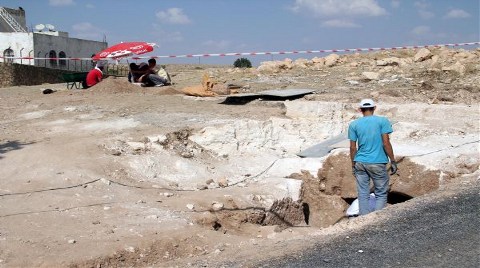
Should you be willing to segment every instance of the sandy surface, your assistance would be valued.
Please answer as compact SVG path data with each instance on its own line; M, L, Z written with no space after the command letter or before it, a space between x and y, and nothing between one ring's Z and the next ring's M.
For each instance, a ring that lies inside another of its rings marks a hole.
M355 104L360 98L373 97L379 104L378 113L393 119L395 132L392 141L397 157L408 158L411 168L404 167L405 172L421 167L441 174L440 188L447 189L453 185L479 179L479 107L478 68L461 77L447 74L437 77L425 77L423 69L401 74L397 80L348 82L361 73L361 68L344 64L319 70L294 69L274 74L260 74L255 71L203 66L167 66L175 84L169 87L145 88L129 84L125 78L109 78L89 90L66 90L65 84L4 88L0 90L1 113L0 156L0 266L10 267L93 266L100 264L110 266L186 266L198 257L213 265L240 252L249 252L258 245L267 250L269 244L325 232L335 232L335 226L328 228L306 227L279 230L274 226L254 225L252 218L275 200L294 195L295 187L285 177L305 170L316 176L326 158L301 159L295 155L302 150L344 132L350 121L356 117ZM317 92L295 100L254 100L242 105L222 104L226 96L202 98L182 95L182 88L198 84L206 72L221 83L240 85L239 93L257 92L267 89L310 88ZM340 162L331 169L343 169L350 164ZM345 153L345 147L338 146L333 155ZM44 88L58 90L52 94L41 94ZM366 228L360 223L348 228ZM295 248L303 246L296 242ZM282 254L276 250L272 255Z

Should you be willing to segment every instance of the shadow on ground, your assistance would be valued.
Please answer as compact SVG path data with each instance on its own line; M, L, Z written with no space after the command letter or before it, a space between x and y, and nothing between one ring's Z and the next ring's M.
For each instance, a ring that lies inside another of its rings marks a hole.
M0 144L0 159L2 159L6 153L14 150L18 150L23 148L27 145L33 144L35 142L29 142L11 141L5 141L1 143Z

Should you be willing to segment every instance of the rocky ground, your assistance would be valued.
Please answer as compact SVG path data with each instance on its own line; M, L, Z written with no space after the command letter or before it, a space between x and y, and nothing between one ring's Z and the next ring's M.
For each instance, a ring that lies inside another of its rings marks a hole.
M266 62L257 68L244 70L218 66L184 65L167 65L174 84L168 87L144 88L127 83L126 78L110 77L88 90L66 90L65 84L0 88L1 115L0 154L0 266L10 267L53 266L90 267L119 266L158 266L163 267L216 266L239 255L245 260L266 258L297 250L305 245L299 242L269 252L269 245L334 233L343 228L365 228L379 216L375 213L356 223L348 223L344 211L356 196L344 139L331 146L331 154L320 158L299 158L298 153L316 144L344 134L349 122L359 116L354 107L361 98L374 98L378 104L377 113L389 117L395 125L391 140L399 162L399 175L392 178L389 204L396 206L413 198L477 181L479 176L479 142L480 50L435 49L387 51L365 54L334 55L306 60ZM269 100L256 98L243 103L225 104L226 94L258 92L269 89L292 89L296 88L316 90L313 94L290 100ZM188 96L186 88L199 85L212 97ZM55 90L53 94L41 94L47 88ZM201 84L206 77L210 80L207 86Z

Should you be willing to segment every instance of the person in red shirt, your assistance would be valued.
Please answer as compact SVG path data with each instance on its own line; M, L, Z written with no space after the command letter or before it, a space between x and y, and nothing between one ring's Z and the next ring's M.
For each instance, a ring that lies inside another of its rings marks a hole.
M100 61L96 63L96 65L94 69L93 69L87 74L85 86L84 88L88 88L93 86L102 81L103 75L104 63Z

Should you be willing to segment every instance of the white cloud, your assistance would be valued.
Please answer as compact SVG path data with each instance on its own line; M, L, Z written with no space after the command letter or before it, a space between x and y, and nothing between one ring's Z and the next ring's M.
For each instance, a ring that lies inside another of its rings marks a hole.
M419 10L418 12L421 18L424 19L430 19L434 17L435 15L434 13L429 11L423 10Z
M392 0L391 2L391 6L394 8L398 8L400 5L400 1L398 0Z
M93 9L96 7L92 4L86 4L86 8Z
M461 9L452 9L454 10L450 10L445 16L445 18L453 19L462 18L467 18L471 16L469 13Z
M429 3L428 3L424 0L420 0L422 1L418 1L414 2L414 6L417 8L421 9L425 9L429 7Z
M154 39L159 40L158 42L163 44L170 43L175 43L180 42L184 40L184 37L181 32L177 31L173 32L170 32L164 28L168 28L162 25L157 23L153 23L152 25L153 29L151 32L151 37Z
M166 33L166 35L164 35L162 39L167 40L169 42L180 42L184 40L184 38L181 32L175 31L177 32Z
M171 24L187 24L191 22L187 15L184 14L182 9L178 8L171 8L165 11L158 11L155 16L163 22Z
M429 34L431 33L430 27L426 26L421 25L423 26L418 26L414 28L411 32L415 35L419 36Z
M296 0L294 5L292 9L295 12L300 12L305 10L312 12L315 16L324 18L327 17L336 17L340 16L347 17L361 17L380 16L388 14L385 9L378 5L377 0L343 0L339 1L331 0Z
M66 6L73 5L76 3L72 0L49 0L49 5L52 6Z
M320 25L324 27L335 28L357 28L361 27L357 24L351 21L345 20L327 20L329 21L325 21Z
M74 24L72 27L73 31L73 35L78 38L92 40L99 40L103 39L103 33L104 31L88 22L81 22L83 23Z
M425 20L435 17L435 13L427 9L430 7L430 3L424 0L420 0L422 1L415 1L413 5L419 11L417 11L420 17L421 18Z
M202 44L207 47L211 49L218 50L224 50L228 48L232 42L224 40L217 41L211 40L209 40L202 43Z

